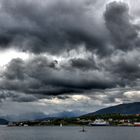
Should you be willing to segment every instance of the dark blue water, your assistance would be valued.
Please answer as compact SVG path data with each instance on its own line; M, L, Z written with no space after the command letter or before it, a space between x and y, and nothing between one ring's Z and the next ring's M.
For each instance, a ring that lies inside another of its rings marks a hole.
M136 127L84 127L86 128L86 132L80 132L81 128L82 127L0 127L0 140L140 140L140 128Z

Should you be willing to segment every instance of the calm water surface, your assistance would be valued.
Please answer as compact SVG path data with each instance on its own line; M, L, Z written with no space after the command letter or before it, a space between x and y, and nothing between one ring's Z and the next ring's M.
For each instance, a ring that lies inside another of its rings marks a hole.
M7 127L1 126L0 129L0 140L140 140L140 128L136 127L85 127L87 131L85 132L80 132L81 127Z

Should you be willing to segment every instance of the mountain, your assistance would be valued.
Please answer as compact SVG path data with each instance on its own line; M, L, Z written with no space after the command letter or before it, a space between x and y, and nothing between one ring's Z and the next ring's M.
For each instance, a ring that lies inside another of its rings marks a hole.
M132 103L122 104L106 108L102 109L92 113L90 113L86 115L83 116L87 116L97 115L106 114L140 114L140 102L136 102Z
M10 115L3 116L0 118L3 118L11 122L12 121L23 121L30 120L28 121L32 120L41 119L46 117L46 115L44 113L40 112L31 112L29 113L18 114Z
M48 115L47 117L51 117L60 118L65 118L78 117L84 114L84 112L78 111L64 111L62 112L56 113Z
M60 112L52 114L46 115L47 116L42 119L37 119L39 120L43 120L54 119L58 118L57 119L65 118L69 118L78 117L84 114L85 114L85 112L77 111L62 111L64 112Z
M38 120L43 121L44 120L48 120L49 119L50 121L50 119L54 120L52 119L57 119L70 118L78 117L84 114L85 114L85 112L77 111L65 111L57 113L46 115L44 118L40 119L42 118L38 119L35 120Z
M33 120L47 120L51 118L53 119L56 118L65 118L78 117L86 113L84 112L78 111L74 110L76 111L65 111L51 114L47 114L40 112L33 112L22 114L9 115L5 116L1 116L0 118L4 118L5 120L14 121L18 121Z
M8 121L4 119L0 118L0 125L7 125L8 123Z

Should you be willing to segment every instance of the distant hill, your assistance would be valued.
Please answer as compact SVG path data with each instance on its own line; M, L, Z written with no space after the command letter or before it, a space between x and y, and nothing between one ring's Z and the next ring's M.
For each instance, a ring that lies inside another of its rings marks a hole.
M82 115L83 113L84 115L84 112L76 111L64 111L62 112L56 113L48 115L47 117L51 118L49 117L60 118L65 118L78 117Z
M36 119L39 120L45 120L52 119L56 119L69 118L78 117L86 113L78 111L65 111L63 112L56 113L48 115L47 114L44 118L40 119Z
M8 121L4 119L1 119L0 117L0 125L7 125L8 123Z
M0 118L4 118L5 120L12 121L19 121L34 120L46 120L50 119L63 118L68 118L77 117L82 115L86 113L84 112L83 112L75 110L76 111L66 111L50 114L45 114L41 112L32 112L25 114L27 113L23 114L17 114L13 115L1 116Z
M122 104L106 108L99 110L95 112L84 115L85 116L99 115L104 114L140 114L140 102L136 102L132 103Z

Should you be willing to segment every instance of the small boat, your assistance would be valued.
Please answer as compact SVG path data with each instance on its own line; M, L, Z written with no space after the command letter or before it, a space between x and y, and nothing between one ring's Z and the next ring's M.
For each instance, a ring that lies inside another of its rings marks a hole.
M83 126L81 131L79 132L86 132L85 128L83 127L85 126Z
M61 122L60 125L61 128L63 126Z
M102 119L97 119L93 122L89 123L90 126L109 126L109 122L106 121Z

